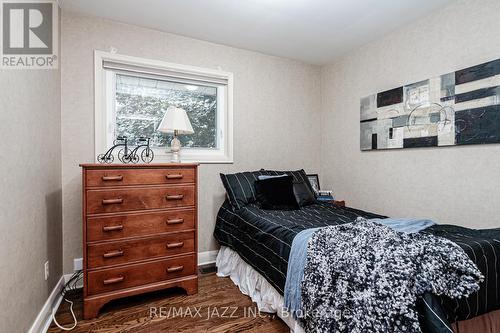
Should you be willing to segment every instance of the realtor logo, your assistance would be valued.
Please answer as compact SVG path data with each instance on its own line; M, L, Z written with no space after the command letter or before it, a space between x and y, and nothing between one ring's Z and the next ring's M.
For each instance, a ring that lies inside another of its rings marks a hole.
M51 0L33 0L29 1L11 0L1 0L1 6L2 49L1 68L34 69L44 69L57 68L58 59L57 55L58 45L57 26L58 28L58 6L56 2Z

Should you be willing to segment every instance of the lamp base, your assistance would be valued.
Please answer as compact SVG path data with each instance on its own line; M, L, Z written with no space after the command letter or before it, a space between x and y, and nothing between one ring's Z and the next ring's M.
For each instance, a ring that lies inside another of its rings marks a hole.
M172 155L171 162L175 163L179 163L181 162L180 159L179 152L172 152Z
M172 155L171 162L176 163L180 163L180 157L181 143L179 139L178 139L176 135L174 135L174 137L171 142L171 151Z

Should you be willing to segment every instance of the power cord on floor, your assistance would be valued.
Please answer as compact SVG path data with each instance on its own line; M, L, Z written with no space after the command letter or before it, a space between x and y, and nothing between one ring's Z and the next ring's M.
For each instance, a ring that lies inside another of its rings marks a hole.
M63 300L70 304L70 312L73 318L74 324L70 327L64 327L60 325L57 321L55 315L58 309L53 309L52 314L52 318L54 323L61 329L65 331L69 331L74 329L77 325L77 320L73 308L73 302L65 297L68 291L75 291L77 288L77 284L83 277L83 273L80 269L79 271L75 272L64 286L60 293Z

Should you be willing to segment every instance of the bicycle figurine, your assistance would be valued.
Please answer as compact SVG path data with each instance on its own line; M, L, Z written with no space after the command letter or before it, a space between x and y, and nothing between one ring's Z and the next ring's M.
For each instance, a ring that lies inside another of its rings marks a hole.
M142 137L137 141L142 142L146 142L146 144L139 144L136 148L130 149L128 145L128 141L127 137L123 136L118 136L114 142L112 147L104 154L99 154L97 158L99 163L104 163L111 164L114 160L113 152L116 148L121 147L125 148L120 149L118 153L118 158L123 164L132 163L137 164L141 159L145 163L151 163L154 158L154 153L150 146L150 138L146 138ZM143 148L139 158L138 152L140 148Z
M120 160L124 163L134 163L134 164L138 163L140 159L145 163L149 163L153 161L154 157L154 153L150 146L150 138L141 137L138 141L141 142L148 142L145 144L139 144L138 146L131 150L129 154L122 153L122 157ZM145 148L142 151L139 160L138 150L143 147Z
M127 137L123 136L119 136L114 140L113 144L114 144L107 152L103 154L99 154L97 157L97 161L100 163L104 163L111 164L114 160L113 151L118 147L124 146L124 149L121 149L118 155L119 159L123 162L123 156L125 156L129 154L128 144L127 139ZM123 141L121 142L118 141Z

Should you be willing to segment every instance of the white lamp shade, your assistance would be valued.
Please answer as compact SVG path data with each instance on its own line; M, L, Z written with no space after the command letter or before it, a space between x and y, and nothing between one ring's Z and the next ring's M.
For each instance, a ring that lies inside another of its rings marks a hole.
M161 132L168 133L172 133L176 130L178 134L190 134L194 133L192 126L185 110L183 109L172 106L168 107L160 124L157 130Z

